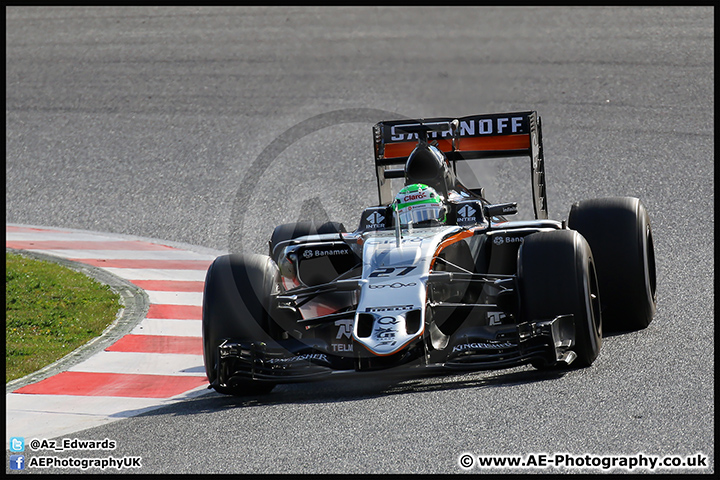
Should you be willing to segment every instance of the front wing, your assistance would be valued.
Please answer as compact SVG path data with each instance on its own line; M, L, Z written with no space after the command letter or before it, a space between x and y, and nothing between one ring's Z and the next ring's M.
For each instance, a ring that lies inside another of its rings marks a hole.
M408 367L414 368L439 367L448 371L475 371L501 369L531 363L537 366L548 366L560 363L570 364L576 357L571 349L574 341L574 325L572 315L563 315L555 318L510 325L492 331L494 338L488 338L488 330L480 328L469 328L456 333L442 350L433 350L427 341L420 340L395 360L397 368ZM227 340L218 347L219 365L217 383L221 386L232 387L235 382L245 381L249 379L274 383L291 383L322 379L334 374L346 374L375 369L362 358L350 359L293 341L285 348L273 349L263 342L235 342ZM391 366L386 361L384 367Z

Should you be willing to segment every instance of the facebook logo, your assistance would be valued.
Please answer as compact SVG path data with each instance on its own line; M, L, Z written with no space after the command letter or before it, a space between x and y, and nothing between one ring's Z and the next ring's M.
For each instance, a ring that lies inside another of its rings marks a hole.
M10 438L9 447L10 451L16 452L20 452L24 451L24 437L12 437Z
M11 470L24 470L25 466L25 459L24 455L12 455L10 456L9 465Z

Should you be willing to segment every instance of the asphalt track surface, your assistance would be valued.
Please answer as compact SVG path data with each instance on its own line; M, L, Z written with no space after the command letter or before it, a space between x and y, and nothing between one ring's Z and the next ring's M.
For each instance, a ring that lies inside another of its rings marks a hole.
M513 455L569 453L575 455L707 455L709 466L701 473L714 473L714 33L712 8L139 8L6 8L6 222L79 229L165 239L220 250L263 250L274 225L308 217L339 220L354 229L362 206L375 202L371 125L383 119L537 110L543 119L550 218L563 219L574 200L615 195L638 195L650 211L658 265L658 313L645 331L605 337L600 357L591 368L560 374L539 373L528 367L492 372L406 379L337 380L282 386L264 398L226 397L213 393L73 435L78 438L117 441L113 456L142 456L142 473L462 473L460 455ZM525 176L498 165L479 173L481 183L497 187L492 199L510 202L527 191ZM518 471L471 468L474 473ZM569 471L531 468L533 472Z

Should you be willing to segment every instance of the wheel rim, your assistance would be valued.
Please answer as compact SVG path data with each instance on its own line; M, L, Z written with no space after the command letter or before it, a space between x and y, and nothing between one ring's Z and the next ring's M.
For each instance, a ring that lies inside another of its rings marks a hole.
M645 244L646 251L645 258L646 256L645 270L646 278L648 278L648 290L650 302L654 303L656 300L656 269L653 238L651 228L649 224L646 225L646 246Z
M602 321L600 303L599 289L594 262L591 257L589 264L588 273L589 279L588 290L589 307L588 314L591 315L593 331L596 337L601 338L602 336Z

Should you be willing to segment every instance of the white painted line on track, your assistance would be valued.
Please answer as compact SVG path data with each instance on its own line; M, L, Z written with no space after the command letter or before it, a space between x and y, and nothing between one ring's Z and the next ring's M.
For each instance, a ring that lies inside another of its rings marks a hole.
M205 375L202 355L191 355L160 353L113 352L103 351L68 369L68 371L81 372L95 372L156 375L182 375L201 376Z
M128 280L170 280L193 281L205 281L206 271L200 270L173 270L151 269L119 268L102 268L105 270L121 278Z
M190 320L164 319L149 319L145 318L129 333L136 335L170 335L194 337L202 337L202 327L201 322Z
M86 233L70 232L32 231L34 232L7 232L8 237L11 237L13 241L33 241L37 242L44 241L61 241L84 242L101 242L118 241L117 237L100 234L96 234L91 232Z
M177 292L155 291L146 290L152 304L190 305L202 306L203 296L202 292Z
M174 250L164 251L113 250L86 250L64 249L37 250L46 254L69 259L91 259L114 260L122 259L127 260L203 260L212 261L216 256L206 254Z

